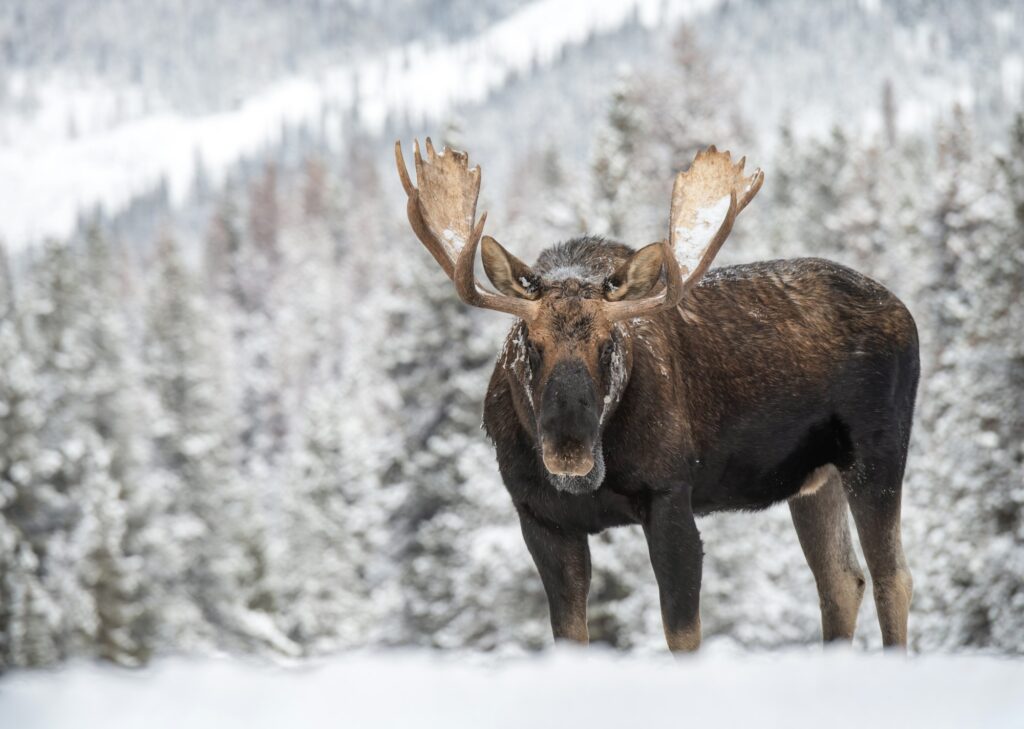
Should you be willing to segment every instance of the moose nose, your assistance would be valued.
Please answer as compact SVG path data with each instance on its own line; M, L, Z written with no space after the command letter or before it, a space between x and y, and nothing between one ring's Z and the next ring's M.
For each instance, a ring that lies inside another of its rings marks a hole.
M586 475L594 466L593 447L597 437L599 423L596 391L588 371L581 361L565 361L557 364L552 371L542 397L540 416L540 429L542 453L546 468L554 474Z

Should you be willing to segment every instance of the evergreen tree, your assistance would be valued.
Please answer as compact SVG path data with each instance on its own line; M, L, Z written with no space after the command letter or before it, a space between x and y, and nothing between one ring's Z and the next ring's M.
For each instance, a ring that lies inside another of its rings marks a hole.
M129 336L130 323L124 303L127 298L117 271L116 253L96 223L87 232L83 254L85 293L81 308L88 327L85 337L93 362L86 384L91 425L104 445L106 465L90 484L88 507L96 531L88 563L88 579L96 599L97 619L97 643L102 657L132 666L144 662L152 650L146 628L151 622L154 606L146 604L143 593L145 579L141 532L146 529L155 485L148 475L149 459L145 414L148 398L142 387L140 366Z
M65 244L50 240L30 274L30 293L26 296L25 339L35 361L41 415L32 488L18 492L19 499L12 507L12 517L30 542L35 560L26 557L22 564L37 563L42 582L59 611L60 626L53 638L62 656L84 652L91 646L97 627L95 600L87 583L88 554L96 537L95 524L88 507L93 503L92 487L108 475L109 455L93 419L92 383L97 361L88 336L89 322L84 304L86 297L82 256Z
M265 617L270 608L261 581L266 554L252 492L239 477L237 445L227 415L232 411L225 399L221 352L215 339L217 331L207 316L208 306L183 264L175 242L165 238L158 250L154 280L150 291L147 318L146 370L148 386L157 398L161 416L153 428L157 462L167 481L168 500L164 508L179 547L178 557L163 574L168 603L180 607L170 617L182 623L169 626L182 640L215 639L233 645L267 644L290 652L292 646ZM196 624L188 603L193 601L208 629Z
M290 637L311 652L368 644L377 638L388 601L376 577L386 536L379 499L379 480L373 466L373 446L379 446L379 407L373 402L382 388L373 378L372 352L360 347L374 324L363 320L368 309L358 309L356 290L366 290L372 252L349 247L350 218L370 218L376 209L372 179L356 206L364 209L341 214L337 200L354 196L346 181L340 190L328 177L322 160L310 160L306 166L299 223L283 233L283 266L272 300L279 329L277 338L279 357L285 364L289 412L297 413L289 441L289 453L283 477L288 487L282 499L283 518L271 557L274 591L282 596L282 625ZM352 232L352 240L363 244L372 228ZM351 358L358 358L358 374L343 376ZM364 171L350 168L352 177L362 177Z
M650 178L646 176L641 157L642 140L646 132L647 122L633 92L630 78L619 79L611 95L605 123L597 132L592 170L594 185L593 203L595 210L590 232L621 239L638 233L635 228L641 226L644 212L642 206L649 194Z
M485 555L472 548L484 532L497 529L496 519L508 534L517 531L513 515L493 468L493 454L479 434L481 402L493 360L494 344L481 335L481 319L458 299L453 289L424 254L396 266L397 286L402 292L386 310L388 328L379 364L398 389L397 410L389 415L402 434L401 446L381 467L386 487L402 495L392 517L401 594L399 641L446 647L470 645L494 647L500 627L489 619L495 592L490 582L511 576L492 572L490 560L483 569L474 569L475 560ZM502 509L492 509L496 498ZM487 582L468 584L470 578Z
M50 664L59 659L60 653L55 637L59 629L59 610L39 579L39 567L33 546L22 529L32 525L32 515L29 510L36 481L36 461L39 453L38 430L43 421L33 364L26 354L5 250L0 244L0 667Z

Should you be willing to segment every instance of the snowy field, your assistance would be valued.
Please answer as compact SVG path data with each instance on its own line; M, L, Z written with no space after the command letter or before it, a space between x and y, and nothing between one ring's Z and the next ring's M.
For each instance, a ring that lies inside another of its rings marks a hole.
M822 727L1024 727L1024 662L992 657L932 656L911 658L852 652L807 651L756 655L710 651L696 658L631 657L594 650L586 652L563 649L535 658L499 660L407 653L358 655L286 668L248 663L233 659L165 659L140 672L82 663L55 671L20 671L0 679L0 726L22 729L77 727L215 728L308 726L387 727L608 727L680 725Z

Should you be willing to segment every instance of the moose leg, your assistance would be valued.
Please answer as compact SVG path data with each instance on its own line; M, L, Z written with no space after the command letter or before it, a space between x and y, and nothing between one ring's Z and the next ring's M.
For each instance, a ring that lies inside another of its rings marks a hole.
M652 499L644 528L648 544L650 557L659 588L663 625L669 649L674 652L692 652L699 647L701 640L699 605L703 554L702 545L690 504L689 493L681 491L656 496Z
M789 502L792 519L802 548L815 579L820 601L823 641L852 641L865 585L864 575L858 562L850 535L846 497L837 471L829 465L825 483L812 494L794 496Z
M569 640L584 644L589 642L587 619L587 601L591 577L591 567L589 547L586 534L576 534L553 530L540 523L526 511L519 510L521 528L526 544L540 575L548 598L550 617L554 638L558 640Z
M884 647L906 647L909 609L912 595L912 580L902 548L900 527L902 464L897 468L887 468L883 465L873 465L861 468L844 477L851 509L857 528L861 545L872 580L872 586Z

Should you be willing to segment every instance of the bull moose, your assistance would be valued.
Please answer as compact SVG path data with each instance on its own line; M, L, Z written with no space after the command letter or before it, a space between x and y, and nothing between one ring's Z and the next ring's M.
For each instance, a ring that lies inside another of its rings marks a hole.
M848 528L847 504L852 514L871 576L884 646L905 646L912 582L901 544L901 489L919 375L918 332L908 309L882 285L842 265L811 257L708 269L739 214L762 187L763 172L743 175L744 162L712 147L697 154L688 170L677 175L671 197L668 239L637 249L589 235L553 245L530 267L482 232L487 214L475 217L481 169L469 167L466 153L446 148L438 153L427 138L425 157L414 144L416 186L412 183L398 142L395 153L412 229L451 280L463 302L517 317L490 379L484 405L484 426L495 447L500 472L520 519L522 533L546 590L554 638L588 642L587 603L591 569L587 536L618 525L642 524L659 590L664 632L671 651L693 651L701 642L699 603L703 552L695 517L723 510L759 510L785 500L819 593L824 641L851 640L865 584ZM496 291L487 290L475 281L475 257L480 242L483 268Z

